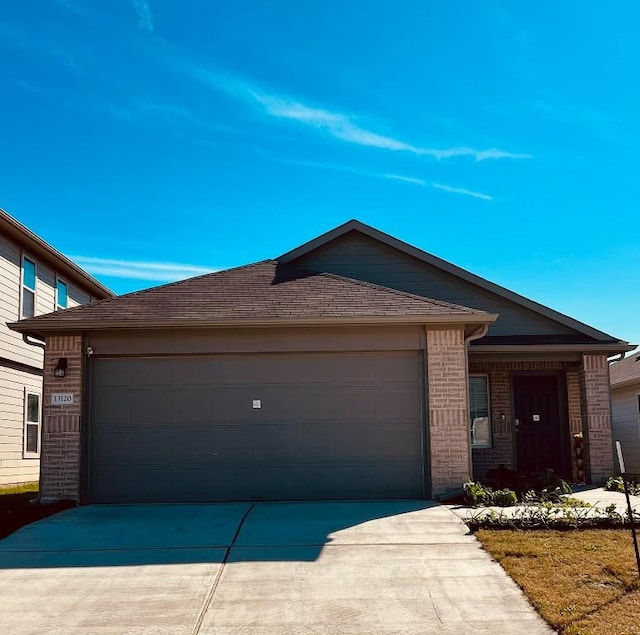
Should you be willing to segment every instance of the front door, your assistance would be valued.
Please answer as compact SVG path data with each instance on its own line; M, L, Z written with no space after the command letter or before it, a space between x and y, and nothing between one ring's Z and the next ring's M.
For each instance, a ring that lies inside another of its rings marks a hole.
M566 471L563 458L558 389L558 378L554 375L522 375L513 377L514 415L516 435L517 461L518 471L522 474L527 474L539 468L551 468L561 475Z

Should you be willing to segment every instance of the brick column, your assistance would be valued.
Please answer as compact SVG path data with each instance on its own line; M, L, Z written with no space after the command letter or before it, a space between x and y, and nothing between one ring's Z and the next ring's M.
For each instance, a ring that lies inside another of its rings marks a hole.
M609 368L606 355L583 355L580 375L582 411L582 419L585 449L588 457L588 477L593 484L602 484L614 471L611 420Z
M44 370L43 421L40 488L42 502L50 502L68 499L79 502L80 472L80 423L82 408L82 371L83 361L81 336L53 336L46 339ZM73 405L52 405L50 396L54 393L69 393L73 395ZM59 358L65 358L69 361L65 378L56 378L53 373Z
M470 432L468 406L467 363L463 329L452 329L427 331L427 372L431 482L432 497L441 497L449 492L459 490L464 482L470 477Z

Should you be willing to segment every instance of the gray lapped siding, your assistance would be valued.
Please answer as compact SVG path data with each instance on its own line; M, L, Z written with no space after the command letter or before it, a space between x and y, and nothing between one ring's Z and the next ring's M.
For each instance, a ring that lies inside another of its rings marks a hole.
M577 334L574 330L559 323L539 315L419 260L361 234L357 232L350 232L318 248L294 261L295 265L319 271L325 271L382 285L427 297L499 314L499 319L489 328L489 335L501 336L516 335L548 335Z

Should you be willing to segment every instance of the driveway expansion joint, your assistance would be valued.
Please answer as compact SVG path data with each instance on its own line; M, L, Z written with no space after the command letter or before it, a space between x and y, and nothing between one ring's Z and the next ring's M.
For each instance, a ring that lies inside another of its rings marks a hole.
M226 548L224 557L218 570L214 578L192 630L192 635L198 635L201 629L204 618L212 602L217 589L225 567L231 552L246 520L256 505L252 503L245 512L240 521L232 539Z

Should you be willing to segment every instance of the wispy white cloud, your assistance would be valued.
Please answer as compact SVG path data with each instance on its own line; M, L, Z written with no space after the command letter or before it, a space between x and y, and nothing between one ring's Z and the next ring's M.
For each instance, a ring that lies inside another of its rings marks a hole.
M352 117L342 113L310 107L299 102L261 93L247 86L247 91L266 111L270 116L289 120L316 128L325 130L334 137L353 144L432 157L439 160L448 158L468 156L480 161L491 159L529 159L532 155L521 153L515 153L495 148L480 150L471 147L463 146L448 148L424 148L389 136L382 135L357 125Z
M130 260L122 260L82 256L69 256L73 261L93 275L101 275L131 279L161 282L171 282L209 273L220 270L220 268L211 268L186 264L159 262L149 262Z
M345 166L337 164L330 164L286 159L262 153L266 157L282 163L306 167L310 167L356 175L368 178L398 181L426 188L431 188L450 193L469 196L478 199L489 201L495 200L491 195L483 193L439 183L431 182L427 180L412 176L388 173L382 173L354 168L350 166Z
M494 200L492 196L486 194L444 184L436 183L430 183L431 187L440 190L450 193L458 194L467 196L483 200L489 201Z
M356 123L357 118L347 114L310 106L298 100L269 93L242 78L196 65L186 65L186 71L193 77L234 99L241 100L251 106L260 106L262 112L272 118L286 120L325 132L335 138L352 144L397 152L404 152L420 156L428 156L439 160L458 157L471 157L477 162L492 159L531 159L531 154L511 152L497 148L479 149L468 146L458 146L447 148L422 147L390 136L377 133L361 126Z
M419 185L424 186L429 185L425 180L414 177L407 176L395 174L384 174L383 178Z
M138 17L138 24L141 29L152 33L154 30L153 14L149 3L145 0L133 0L132 3Z

